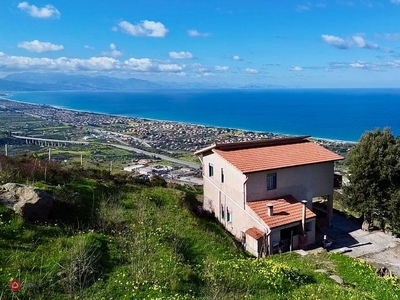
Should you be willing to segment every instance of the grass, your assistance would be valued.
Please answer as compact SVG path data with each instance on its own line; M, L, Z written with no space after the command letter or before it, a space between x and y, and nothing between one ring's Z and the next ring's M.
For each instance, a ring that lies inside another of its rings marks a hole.
M113 182L104 180L100 183L92 178L78 178L62 186L54 186L41 182L35 184L55 195L62 218L55 217L46 224L29 224L11 211L0 206L0 299L82 299L272 299L276 300L291 299L321 299L334 300L347 299L400 299L400 281L395 278L381 278L376 276L372 267L365 262L338 254L323 253L300 256L295 253L288 253L257 260L250 257L225 231L210 215L204 215L200 217L193 213L198 203L194 198L200 191L183 186L163 187L152 187L148 185L126 184L116 186ZM22 280L22 289L14 294L7 286L12 278ZM345 285L338 285L329 277L333 273L343 278ZM327 274L315 272L316 269L325 269Z
M44 127L35 128L32 130L37 131L48 131L63 130L71 128L72 127L68 126L64 125L66 126L60 126Z

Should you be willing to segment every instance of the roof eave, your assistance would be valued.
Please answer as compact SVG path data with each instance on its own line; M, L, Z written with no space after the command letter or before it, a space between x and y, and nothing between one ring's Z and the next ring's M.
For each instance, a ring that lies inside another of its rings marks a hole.
M322 163L338 161L345 159L343 157L339 159L335 159L320 161L321 162L308 163L292 165L283 167L273 168L262 169L256 170L247 171L239 170L244 174L248 174L261 172L268 171L283 169L289 168L302 166L309 165L317 164Z
M216 147L216 144L213 144L213 145L203 148L194 152L194 155L199 155L205 152L206 152L210 151Z

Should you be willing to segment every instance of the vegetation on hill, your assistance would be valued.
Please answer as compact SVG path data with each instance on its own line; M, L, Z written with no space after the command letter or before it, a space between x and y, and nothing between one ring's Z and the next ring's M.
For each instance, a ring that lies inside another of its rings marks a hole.
M400 281L396 278L382 278L376 276L372 267L364 262L340 255L323 252L302 257L294 253L272 256L265 259L252 259L215 221L212 216L199 212L196 197L201 191L189 186L169 186L159 177L149 181L136 179L122 175L111 175L107 172L88 169L62 169L59 165L45 162L29 157L10 159L3 156L0 160L0 181L33 184L53 194L55 203L51 218L46 224L29 223L0 205L0 299L217 299L400 299ZM19 279L23 285L18 292L12 292L8 286L11 279ZM343 277L344 285L339 285L329 278L332 273Z
M347 161L349 175L350 185L345 188L345 204L351 209L362 214L367 221L373 222L383 229L389 229L396 233L400 233L400 138L395 138L390 130L386 128L382 131L378 129L374 131L366 132L361 138L359 142L350 152Z

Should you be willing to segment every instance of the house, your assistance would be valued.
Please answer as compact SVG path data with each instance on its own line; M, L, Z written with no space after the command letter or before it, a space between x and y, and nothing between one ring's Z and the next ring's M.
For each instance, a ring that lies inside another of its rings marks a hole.
M291 249L305 248L309 244L315 243L316 223L316 215L322 215L329 223L332 217L333 204L334 162L344 158L308 140L308 136L295 137L222 144L215 144L195 152L202 164L204 192L204 209L214 214L221 224L238 239L242 241L248 251L257 256L261 256ZM318 198L319 206L312 207Z

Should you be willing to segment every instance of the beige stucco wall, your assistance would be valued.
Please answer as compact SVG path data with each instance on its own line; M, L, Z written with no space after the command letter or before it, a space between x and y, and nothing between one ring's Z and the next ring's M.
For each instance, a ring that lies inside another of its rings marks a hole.
M232 235L239 239L246 230L254 226L264 232L269 232L269 228L245 203L245 199L251 201L271 198L284 195L289 194L300 200L305 199L310 200L314 197L324 195L331 195L333 188L333 163L329 162L327 163L303 166L276 170L277 176L277 189L268 191L266 182L267 174L272 172L261 172L245 175L217 154L211 152L202 157L203 167L204 201L204 208L209 211L215 214L216 217ZM270 244L280 239L280 231L272 232L270 239ZM312 231L308 236L308 243L314 243L315 239L315 223ZM214 174L211 178L209 175L209 164L213 164ZM231 222L227 222L227 208L229 208L231 215ZM221 203L225 211L225 218L221 219ZM224 172L224 183L221 182L221 167Z
M248 174L247 189L247 200L250 201L266 199L287 195L291 195L300 200L310 200L315 197L320 196L331 195L333 190L334 162L328 162L326 163L322 163L267 171ZM277 173L277 189L267 191L267 173Z

